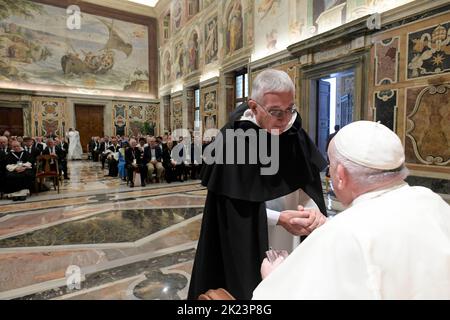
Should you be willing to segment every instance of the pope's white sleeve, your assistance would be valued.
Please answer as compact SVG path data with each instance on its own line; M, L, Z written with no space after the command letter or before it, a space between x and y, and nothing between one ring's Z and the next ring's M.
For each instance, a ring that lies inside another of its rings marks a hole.
M266 208L268 224L269 226L273 226L277 225L281 212L273 210Z

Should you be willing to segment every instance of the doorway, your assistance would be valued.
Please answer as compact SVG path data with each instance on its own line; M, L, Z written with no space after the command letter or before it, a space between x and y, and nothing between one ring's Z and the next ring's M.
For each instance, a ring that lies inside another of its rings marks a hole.
M0 107L0 136L7 129L11 134L11 136L24 136L23 108Z
M327 155L328 139L331 134L353 121L354 107L355 81L355 73L353 69L349 69L341 72L337 72L318 79L315 87L317 100L316 111L317 109L316 142L321 153L326 157Z
M103 121L104 117L104 106L94 105L84 105L75 104L76 129L80 132L80 141L84 152L88 152L88 144L93 136L104 136L104 125Z

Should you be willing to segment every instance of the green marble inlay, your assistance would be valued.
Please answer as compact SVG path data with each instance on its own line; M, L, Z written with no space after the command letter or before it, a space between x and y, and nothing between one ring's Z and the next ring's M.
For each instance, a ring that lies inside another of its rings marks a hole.
M61 245L133 242L202 213L203 208L165 208L163 209L144 209L122 210L99 214L91 217L58 225L24 234L22 235L0 240L0 248Z

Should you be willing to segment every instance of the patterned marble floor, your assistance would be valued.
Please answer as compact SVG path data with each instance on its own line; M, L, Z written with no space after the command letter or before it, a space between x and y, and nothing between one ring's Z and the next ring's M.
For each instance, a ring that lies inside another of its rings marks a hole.
M70 180L63 182L60 192L50 191L31 196L25 202L17 203L7 200L0 200L0 299L185 299L198 237L206 191L197 181L167 184L156 184L131 189L118 178L105 177L106 171L102 171L100 164L86 161L69 162Z
M25 202L17 203L7 200L0 200L0 299L186 299L196 244L198 239L206 190L196 181L167 184L152 184L145 187L129 188L122 180L103 176L108 172L102 170L100 164L86 161L69 162L70 180L63 182L60 193L50 191L31 196ZM329 194L324 194L330 217L343 210L342 205ZM450 204L450 198L447 193L442 195ZM324 191L327 187L322 176Z

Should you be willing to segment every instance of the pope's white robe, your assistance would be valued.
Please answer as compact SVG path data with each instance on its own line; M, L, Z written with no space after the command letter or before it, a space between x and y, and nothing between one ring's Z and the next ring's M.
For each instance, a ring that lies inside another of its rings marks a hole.
M438 195L423 187L410 187L404 182L393 187L364 194L354 200L350 208L344 211L317 229L276 269L255 289L253 299L450 299L450 206Z

